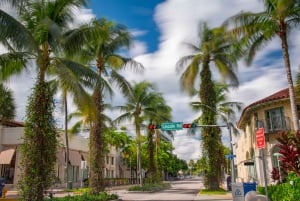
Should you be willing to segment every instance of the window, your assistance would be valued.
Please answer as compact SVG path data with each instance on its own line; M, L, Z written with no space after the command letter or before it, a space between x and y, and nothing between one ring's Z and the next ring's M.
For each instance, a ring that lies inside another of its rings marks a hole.
M111 165L114 165L114 157L111 157Z
M109 164L109 156L106 156L106 163Z
M285 121L283 109L281 106L280 108L276 108L266 111L266 118L267 128L269 132L274 131L285 130L286 126L285 125Z

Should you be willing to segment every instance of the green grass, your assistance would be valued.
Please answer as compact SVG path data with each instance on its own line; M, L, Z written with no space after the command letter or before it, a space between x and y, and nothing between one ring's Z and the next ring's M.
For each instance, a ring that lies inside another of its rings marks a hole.
M202 189L199 193L199 194L214 195L225 195L227 193L224 189L214 190L214 191L206 189Z
M142 186L136 185L129 188L128 191L146 191L150 192L163 190L169 188L170 186L170 184L168 183L147 183Z

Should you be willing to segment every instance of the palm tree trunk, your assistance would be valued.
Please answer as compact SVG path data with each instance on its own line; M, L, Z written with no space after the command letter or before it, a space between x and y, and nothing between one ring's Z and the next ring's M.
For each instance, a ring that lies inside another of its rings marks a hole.
M282 47L283 55L285 66L287 77L289 92L291 108L292 115L293 121L293 125L295 133L295 135L298 130L299 132L299 120L297 110L296 100L295 97L294 88L291 71L289 55L288 48L286 32L280 32L282 33L280 36L282 43Z
M103 111L103 104L102 95L99 87L94 90L93 97L96 109L96 119L94 123L92 124L90 136L90 160L91 164L90 181L89 180L91 189L92 187L92 192L93 194L97 194L105 190L103 179L104 177L103 170L105 166L104 147L104 136L103 127L101 119L101 115Z
M69 147L68 130L68 112L67 97L67 93L64 93L64 97L63 95L64 101L64 109L65 117L64 122L65 126L64 131L65 136L66 150L66 180L67 188L68 188L72 187L68 185L69 183L69 178L70 180L69 173L70 166L69 163Z
M136 130L137 146L137 156L138 162L137 160L138 166L138 171L137 169L139 180L140 186L143 186L142 174L142 170L141 155L141 141L140 124L139 117L134 118L136 119L135 126L136 126Z
M154 153L153 135L153 130L149 129L148 130L148 149L149 159L148 174L150 178L151 182L155 182L155 171ZM151 125L151 120L150 123Z

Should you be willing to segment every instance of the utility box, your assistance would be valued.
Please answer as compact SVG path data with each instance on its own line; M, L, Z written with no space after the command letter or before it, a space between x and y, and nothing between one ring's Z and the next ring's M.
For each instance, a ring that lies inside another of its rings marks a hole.
M244 193L244 197L248 192L252 191L256 191L256 182L251 182L247 183L243 183Z
M233 201L244 201L244 190L243 183L232 183L231 185L232 189L232 193Z

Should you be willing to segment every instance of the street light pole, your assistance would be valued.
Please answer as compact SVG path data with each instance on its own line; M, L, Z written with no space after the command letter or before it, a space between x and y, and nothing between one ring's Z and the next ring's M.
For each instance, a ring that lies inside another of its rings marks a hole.
M235 183L235 169L234 162L233 147L233 143L232 139L231 126L228 121L228 118L227 121L227 128L229 132L230 142L230 153L231 159L230 157L231 161L231 182L234 183Z

